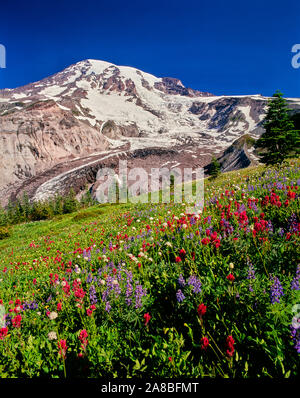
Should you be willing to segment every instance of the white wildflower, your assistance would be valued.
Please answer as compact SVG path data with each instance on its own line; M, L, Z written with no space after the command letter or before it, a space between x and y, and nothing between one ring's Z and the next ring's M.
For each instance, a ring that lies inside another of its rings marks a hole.
M52 331L48 333L48 339L51 340L57 340L57 335L55 331Z
M55 311L51 312L50 311L49 318L51 320L53 320L57 318L58 316L57 312L53 312Z

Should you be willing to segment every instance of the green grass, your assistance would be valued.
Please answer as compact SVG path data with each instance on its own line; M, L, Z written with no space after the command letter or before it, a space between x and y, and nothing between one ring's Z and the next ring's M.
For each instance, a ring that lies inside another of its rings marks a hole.
M30 240L40 239L50 234L56 237L65 237L72 233L76 232L78 230L88 221L101 218L104 222L110 215L120 211L125 211L131 208L131 206L127 204L99 204L86 209L81 210L68 214L56 216L53 219L36 221L11 226L12 230L11 236L0 241L0 251L9 248L21 246L28 242Z

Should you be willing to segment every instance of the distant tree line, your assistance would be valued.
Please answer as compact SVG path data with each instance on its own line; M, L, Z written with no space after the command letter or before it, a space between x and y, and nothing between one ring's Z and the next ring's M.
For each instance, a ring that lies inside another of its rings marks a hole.
M50 219L58 215L71 213L81 208L89 207L97 203L93 198L88 188L79 201L77 200L73 189L72 188L66 196L57 195L50 199L43 201L37 201L31 202L26 192L23 194L22 198L12 202L10 200L5 209L0 206L0 227L25 222Z

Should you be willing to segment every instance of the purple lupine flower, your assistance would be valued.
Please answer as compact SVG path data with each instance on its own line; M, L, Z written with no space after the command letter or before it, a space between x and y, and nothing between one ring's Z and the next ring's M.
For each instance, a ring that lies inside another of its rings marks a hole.
M279 228L278 233L280 236L280 237L284 237L282 236L286 233L285 232L283 228Z
M125 275L126 274L128 282L129 280L131 283L133 278L132 271L129 271L125 269L124 270Z
M110 289L105 289L103 293L102 294L102 301L106 302L109 295L109 293Z
M121 282L123 279L124 281L124 279L121 272L122 271L119 265L118 270L118 272L117 277L118 281Z
M93 274L89 273L86 280L87 283L91 283L93 279L92 275Z
M200 293L201 291L201 287L202 285L199 279L194 275L193 275L189 277L188 281L188 285L192 286L193 288L193 292L196 293Z
M291 336L293 340L294 344L294 348L295 348L298 354L300 354L300 317L299 319L298 317L297 322L295 322L290 326L291 332Z
M294 290L299 290L299 286L300 272L300 264L298 264L297 268L296 275L293 279L291 283L291 289Z
M252 263L249 263L249 265L247 279L250 280L250 281L255 279L256 278L255 275L255 270ZM254 291L251 284L249 286L249 291L252 292Z
M249 266L248 270L248 274L247 279L251 280L255 279L255 270L252 263L250 263Z
M33 301L29 303L29 308L30 310L34 310L38 309L38 304L34 299Z
M89 250L85 250L84 248L82 255L83 258L87 258L89 262L90 260L91 262L91 251Z
M272 234L274 230L273 227L272 222L270 220L267 222L267 226L266 226L268 229L270 234Z
M192 225L196 224L196 221L194 217L191 217L190 222L191 226Z
M12 316L9 314L5 314L5 325L6 327L11 325Z
M121 288L119 284L120 283L117 283L116 279L114 282L114 292L116 297L118 297L121 293Z
M106 301L105 311L110 312L111 306L109 302L110 301Z
M113 290L113 279L109 274L106 279L106 284L108 292L109 291Z
M292 233L297 232L298 230L298 221L297 217L295 213L294 213L289 217L288 221L288 225L287 230Z
M97 301L96 290L94 286L95 285L91 285L89 289L90 303L92 304L96 304L98 300Z
M131 284L129 279L127 279L126 289L125 296L126 296L125 301L129 307L130 304L131 306L132 301L131 297L133 292L133 288L132 284Z
M181 289L179 289L176 293L176 297L178 302L184 302L182 301L186 298L185 297Z
M281 284L279 280L275 275L275 277L271 276L270 278L273 283L271 286L270 296L271 300L271 303L274 304L275 302L280 303L280 297L284 295L283 289Z
M181 287L183 287L187 284L186 283L184 279L182 274L181 273L178 279L178 282Z
M135 293L135 308L140 308L142 305L142 297L147 295L146 289L143 289L142 285L139 284L139 282L136 282Z
M239 208L238 212L241 213L247 210L246 209L246 208L244 204L241 204Z
M232 234L234 230L234 228L227 220L223 219L222 218L223 224L223 226L225 229L224 233L225 237L228 235Z

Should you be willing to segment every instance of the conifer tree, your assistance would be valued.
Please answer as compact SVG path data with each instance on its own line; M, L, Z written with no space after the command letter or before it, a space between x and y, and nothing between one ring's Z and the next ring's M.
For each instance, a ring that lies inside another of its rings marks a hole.
M72 187L69 193L64 200L63 205L63 212L64 214L69 213L71 213L77 210L79 204L76 198L74 189Z
M261 162L267 165L273 165L277 163L281 163L285 158L296 156L299 152L299 131L295 130L294 124L290 117L286 102L281 91L277 91L269 102L267 111L263 125L265 131L260 138L256 142L254 146L260 150L259 155Z
M6 226L8 222L7 215L5 211L0 204L0 226Z
M24 219L27 220L29 220L30 213L31 207L28 195L26 191L23 193L22 202L22 210L24 215Z
M210 178L213 179L217 178L218 176L221 172L221 168L220 164L215 157L213 155L210 167Z

